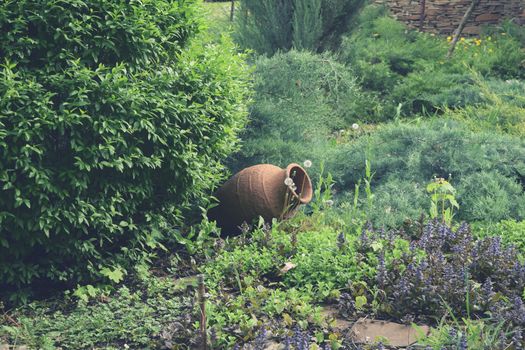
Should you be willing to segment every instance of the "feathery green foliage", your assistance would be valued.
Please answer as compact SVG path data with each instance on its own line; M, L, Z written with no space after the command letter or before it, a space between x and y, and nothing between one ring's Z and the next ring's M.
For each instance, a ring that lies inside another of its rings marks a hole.
M292 50L287 53L280 53L270 58L260 58L256 63L254 74L254 100L250 110L250 123L243 135L244 142L242 150L236 157L233 166L237 169L254 164L267 162L282 166L294 161L299 163L308 158L317 164L313 167L317 169L320 162L333 147L335 140L331 139L332 132L356 121L368 101L363 97L350 71L327 54L320 55Z
M395 123L383 127L373 134L341 147L335 153L335 158L326 164L342 190L351 192L365 170L365 159L370 160L375 173L372 184L375 197L375 209L369 213L369 217L374 223L394 225L402 223L405 218L414 218L428 207L425 191L425 186L434 176L448 179L451 173L453 186L457 189L457 196L460 208L457 214L457 220L478 220L497 221L505 219L523 219L525 215L525 193L523 187L525 183L525 144L523 139L491 132L472 132L463 123L449 120L431 120L413 124Z
M292 48L316 51L322 47L328 46L328 41L337 41L355 12L359 9L364 2L363 0L241 0L237 18L237 24L236 39L242 47L249 48L260 54L272 55L278 51L287 51Z

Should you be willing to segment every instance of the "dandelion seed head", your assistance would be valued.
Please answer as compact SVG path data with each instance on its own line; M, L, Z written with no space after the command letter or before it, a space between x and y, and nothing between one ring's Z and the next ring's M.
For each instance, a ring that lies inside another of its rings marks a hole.
M292 178L288 177L284 180L284 184L289 187L294 186L294 180L293 182Z
M305 160L303 164L305 168L310 168L312 165L312 161L310 160Z
M357 123L353 123L355 124L352 124L352 129L354 130L358 130L359 129L359 125Z

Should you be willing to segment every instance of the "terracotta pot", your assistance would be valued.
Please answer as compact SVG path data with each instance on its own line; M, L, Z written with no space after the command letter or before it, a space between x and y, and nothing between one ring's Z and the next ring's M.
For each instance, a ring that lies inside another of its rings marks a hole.
M242 170L236 174L217 190L215 196L219 201L218 206L210 210L208 217L217 221L218 226L222 228L223 233L238 233L238 227L244 222L250 223L261 215L268 222L275 218L287 218L294 214L299 205L308 203L312 198L312 184L305 170L297 164L293 163L283 169L270 164L262 164L249 167ZM291 178L297 189L285 184L285 178Z

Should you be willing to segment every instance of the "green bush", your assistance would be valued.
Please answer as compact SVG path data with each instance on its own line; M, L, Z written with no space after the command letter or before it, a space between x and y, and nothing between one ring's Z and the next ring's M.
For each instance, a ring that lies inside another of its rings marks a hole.
M123 266L131 259L141 259L144 251L155 247L173 225L180 224L182 210L190 203L197 204L220 179L221 160L233 150L237 131L244 123L245 70L241 58L227 42L219 46L206 45L196 34L198 25L195 1L151 1L141 2L81 0L66 1L3 1L0 7L0 180L0 278L2 291L7 285L17 287L35 282L60 281L71 285L98 275L101 269Z
M429 34L410 30L402 23L387 16L383 7L369 6L362 11L355 24L355 29L343 39L340 52L340 60L351 67L360 79L363 88L372 92L383 101L383 109L375 116L375 120L384 120L391 119L397 114L408 116L418 113L433 112L445 107L457 108L480 103L485 101L476 82L476 75L501 79L519 78L525 75L525 52L521 47L517 30L509 25L504 34L499 33L471 39L462 38L453 57L449 60L445 59L449 44L445 39Z
M523 137L525 133L525 83L518 80L488 80L476 79L477 84L481 90L484 102L478 105L471 105L459 110L451 111L447 111L447 115L461 120L468 124L471 129L476 130L491 130L497 132L501 132Z
M369 221L379 226L384 225L388 227L395 227L408 218L412 219L419 218L422 213L428 212L430 199L425 192L423 181L408 181L410 180L401 181L393 176L383 183L379 184L373 188L374 199L372 209L366 213Z
M317 163L314 168L318 168L319 163L334 146L335 140L331 139L332 133L360 119L360 111L365 110L363 103L370 103L362 96L350 71L344 66L334 61L328 54L318 55L306 52L291 51L277 54L271 58L260 58L256 63L254 74L254 83L255 91L250 112L250 124L243 136L244 143L242 150L235 160L233 167L237 169L249 165L267 162L282 166L294 161L299 163L308 158Z
M398 85L412 73L420 71L428 65L437 66L437 58L442 59L446 52L444 45L440 44L437 38L414 31L408 31L405 25L386 15L384 8L376 6L368 6L362 11L355 24L355 28L350 35L343 37L340 53L340 59L351 67L359 78L363 88L373 92L383 100L384 110L374 118L380 120L391 119L399 103L406 103L407 97L403 96L395 99L391 96ZM434 75L430 75L425 78L431 81ZM429 84L430 89L434 85Z
M354 13L365 1L359 0L241 0L237 16L237 23L236 38L240 45L253 50L260 54L267 54L272 55L278 51L287 51L292 48L301 49L306 49L314 51L320 49L321 45L326 46L328 41L332 42L337 41L339 36L344 29Z
M525 218L525 194L523 188L523 183L518 182L519 178L506 176L496 171L485 171L478 173L473 173L465 176L458 187L459 199L462 204L462 217L468 217L470 220L496 222L502 219L515 218Z
M523 139L491 132L472 132L462 123L449 120L430 120L422 122L408 124L394 123L383 127L369 137L365 137L339 148L334 157L327 166L341 190L351 192L365 172L365 159L370 160L373 173L372 190L374 194L374 211L368 214L371 218L375 218L377 223L400 224L404 219L417 217L417 213L428 212L430 200L426 190L426 185L434 176L448 178L451 173L453 186L457 188L457 195L460 205L456 220L476 220L499 221L503 219L521 219L525 217L525 193L523 187L525 183L525 144Z

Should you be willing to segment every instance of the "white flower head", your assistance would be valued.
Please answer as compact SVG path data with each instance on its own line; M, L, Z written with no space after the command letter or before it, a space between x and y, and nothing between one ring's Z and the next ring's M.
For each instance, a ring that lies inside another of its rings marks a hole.
M312 161L310 160L305 160L303 164L305 168L310 168L312 165Z
M324 202L326 206L330 207L334 204L333 200L327 200Z
M352 129L354 130L358 130L359 129L359 125L357 123L353 123L355 124L352 124Z
M294 181L289 177L288 177L284 180L284 184L289 187L294 186Z

